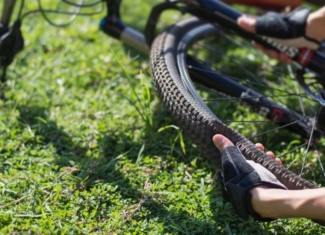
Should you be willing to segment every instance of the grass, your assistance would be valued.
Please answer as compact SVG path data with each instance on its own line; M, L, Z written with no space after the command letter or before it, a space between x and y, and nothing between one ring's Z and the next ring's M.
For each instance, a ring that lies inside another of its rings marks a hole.
M230 205L222 200L219 184L214 181L215 170L199 151L179 129L159 100L152 83L147 59L100 32L97 28L102 15L80 18L68 28L51 28L38 14L26 18L22 25L26 46L9 68L5 94L7 99L0 103L0 234L324 234L324 229L305 219L281 220L270 223L256 223L252 221L241 221L234 213ZM151 5L147 1L136 0L131 7L123 4L124 19L139 29L145 22L144 12L148 12ZM29 0L26 7L32 9L37 5Z

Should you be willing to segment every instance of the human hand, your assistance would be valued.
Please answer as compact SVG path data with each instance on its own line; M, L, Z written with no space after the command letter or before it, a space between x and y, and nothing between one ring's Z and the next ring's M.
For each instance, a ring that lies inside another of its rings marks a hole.
M251 203L251 197L250 190L256 187L261 186L272 188L287 189L284 185L279 182L273 174L261 165L245 159L241 154L239 149L229 140L225 137L221 135L216 135L212 138L214 143L221 153L222 169L222 173L220 176L223 189L223 195L226 201L231 202L237 214L243 219L247 220L251 215L255 220L262 221L269 221L274 219L268 218L261 218L254 210ZM257 147L264 150L264 146L258 143ZM274 154L269 151L269 156L274 158Z
M319 47L320 43L324 38L319 34L319 30L324 31L324 28L315 27L316 18L309 8L300 7L296 9L288 14L283 14L272 12L270 12L263 16L257 17L248 16L244 15L237 20L239 26L249 32L254 32L260 35L266 36L276 42L289 47L302 48L307 48L315 50ZM279 60L285 63L291 63L292 59L285 53L282 53L272 49L268 49L261 45L253 42L256 47L264 52L271 57Z

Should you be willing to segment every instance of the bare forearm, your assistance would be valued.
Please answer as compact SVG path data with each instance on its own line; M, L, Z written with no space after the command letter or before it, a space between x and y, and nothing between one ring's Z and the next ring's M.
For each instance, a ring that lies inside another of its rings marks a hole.
M290 190L270 189L258 187L251 190L252 198L252 204L253 208L261 217L268 218L297 218L302 217L306 218L313 219L325 220L325 188L318 189L302 190Z
M319 41L323 41L325 38L325 7L322 7L322 8L310 14L307 21L306 34L309 37L315 39Z

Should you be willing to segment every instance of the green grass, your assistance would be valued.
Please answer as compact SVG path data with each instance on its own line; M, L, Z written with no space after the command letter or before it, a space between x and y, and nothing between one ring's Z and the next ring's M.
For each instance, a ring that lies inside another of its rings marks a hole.
M0 234L314 234L324 234L324 229L305 219L281 220L271 223L260 224L252 221L241 221L234 213L230 205L222 200L219 184L214 181L215 170L194 145L177 127L159 100L152 83L147 59L99 31L98 25L102 15L80 18L68 28L55 28L50 26L38 15L26 18L23 25L26 46L9 68L5 94L7 99L0 104ZM139 28L145 24L144 12L149 12L151 4L143 0L135 0L130 7L122 5L126 21ZM29 1L26 8L35 8L35 3Z

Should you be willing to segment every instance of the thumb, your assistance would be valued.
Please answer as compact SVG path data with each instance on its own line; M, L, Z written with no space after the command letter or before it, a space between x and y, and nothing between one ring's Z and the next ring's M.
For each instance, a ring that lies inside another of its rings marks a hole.
M256 26L256 18L255 18L251 16L244 15L242 16L241 17L237 19L237 23L240 27L249 32L255 32Z
M221 135L218 134L213 137L213 141L216 147L218 148L220 152L222 152L224 148L235 145L227 138L222 135Z

